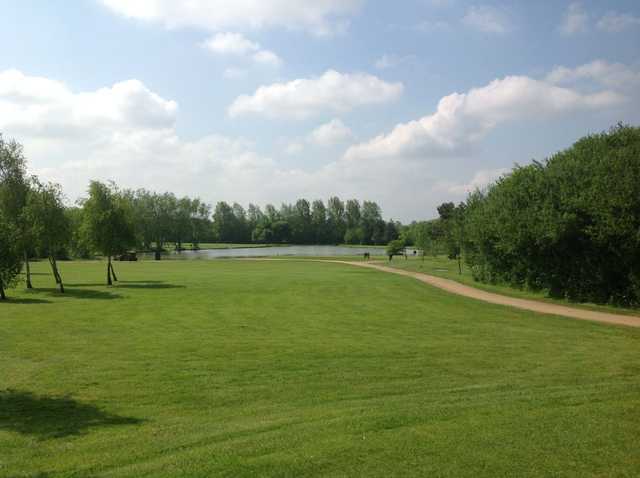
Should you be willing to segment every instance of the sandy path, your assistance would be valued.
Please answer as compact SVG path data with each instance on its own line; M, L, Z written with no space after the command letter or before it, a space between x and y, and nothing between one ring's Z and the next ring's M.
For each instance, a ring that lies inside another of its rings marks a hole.
M322 262L332 262L374 269L414 278L431 285L452 293L491 303L509 306L541 313L570 317L576 319L585 320L636 327L640 327L640 317L593 311L563 306L539 301L515 298L488 292L450 280L422 273L393 268L373 263L333 260L327 260Z

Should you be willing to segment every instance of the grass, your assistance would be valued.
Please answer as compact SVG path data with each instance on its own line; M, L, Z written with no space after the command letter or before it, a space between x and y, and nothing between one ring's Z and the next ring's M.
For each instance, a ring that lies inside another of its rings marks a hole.
M578 303L563 299L550 298L547 291L535 291L511 287L505 284L490 284L479 282L474 280L468 267L463 265L462 274L459 274L458 264L456 260L451 260L444 256L426 256L423 262L421 257L409 256L407 260L401 257L396 257L390 262L384 260L384 265L412 271L422 272L432 275L449 279L484 290L513 297L536 300L567 306L626 315L640 316L640 309L633 309L593 303Z
M33 264L36 291L9 290L11 300L0 305L0 477L288 476L449 476L453 477L540 476L640 476L640 353L640 330L535 314L453 296L408 278L360 268L306 261L253 261L227 260L115 263L121 281L112 288L103 287L104 263L74 262L59 264L69 292L63 297L56 292L45 263Z

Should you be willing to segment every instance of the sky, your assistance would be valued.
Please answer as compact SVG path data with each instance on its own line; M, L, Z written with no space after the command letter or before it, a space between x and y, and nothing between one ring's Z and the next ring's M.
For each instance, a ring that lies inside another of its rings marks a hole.
M517 164L540 160L568 147L582 136L607 130L618 122L640 125L640 4L637 0L564 2L555 0L527 1L400 0L395 2L377 0L69 0L0 0L0 133L23 144L30 170L44 180L61 183L69 203L85 195L90 180L112 180L122 187L196 196L214 205L218 201L264 204L339 197L375 200L386 218L406 222L436 217L439 203L464 200L469 191L484 187Z

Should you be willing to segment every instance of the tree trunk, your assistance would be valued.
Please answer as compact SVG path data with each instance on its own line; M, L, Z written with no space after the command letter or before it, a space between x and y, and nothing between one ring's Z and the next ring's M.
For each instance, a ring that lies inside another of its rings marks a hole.
M459 275L463 274L462 273L461 259L461 255L459 252L458 257L458 261Z
M113 280L117 282L118 280L117 275L116 277L115 271L113 267L112 263L110 263L111 272L113 279Z
M63 283L61 276L57 267L57 262L55 258L56 257L50 256L50 260L55 278L56 278L56 283L59 284L59 289L61 293L64 293L65 291Z
M56 284L60 284L60 280L54 260L53 256L50 255L48 258L54 278Z
M6 297L3 285L2 280L0 280L0 300L6 300Z
M24 258L26 269L26 285L27 289L31 289L33 288L31 280L31 276L29 260L28 255L26 248L24 250Z
M111 257L109 254L108 258L107 273L107 285L111 286L112 285L111 272Z

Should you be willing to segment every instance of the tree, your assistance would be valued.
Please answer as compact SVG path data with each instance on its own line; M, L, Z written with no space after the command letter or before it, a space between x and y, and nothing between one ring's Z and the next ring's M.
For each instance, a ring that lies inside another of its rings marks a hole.
M348 228L345 233L344 238L344 242L347 244L363 244L363 233L361 227L356 227L354 228Z
M327 217L325 205L322 200L316 200L312 202L311 215L311 222L313 242L317 244L325 244L329 236L327 228Z
M353 229L359 227L361 218L360 203L355 199L351 199L346 202L346 206L344 216L346 224L346 229Z
M91 181L89 188L89 198L85 200L83 205L85 225L88 239L97 251L107 258L107 284L112 286L112 278L117 281L111 260L113 255L126 251L134 242L134 228L125 206L114 184L109 185L96 181Z
M398 239L399 235L399 224L394 222L393 220L389 220L385 225L383 240L384 243L388 243L393 240Z
M339 244L345 240L346 225L345 218L345 205L339 198L334 196L329 199L327 205L327 217L328 239L330 243Z
M457 207L453 202L448 202L442 204L437 208L444 231L444 236L448 257L453 260L457 260L458 264L459 274L462 274L462 254L464 238L465 208L465 203L460 203Z
M172 224L173 226L173 237L176 250L181 251L182 249L182 243L190 238L193 232L192 223L192 216L194 213L194 205L192 201L189 197L185 197L177 199L175 209L172 214L173 218Z
M299 199L293 208L290 222L293 241L298 244L307 244L312 242L312 237L313 235L311 214L309 202L305 199Z
M213 216L213 227L216 240L220 242L234 242L236 230L236 217L232 208L228 203L221 201L216 204Z
M436 219L428 221L416 222L409 226L407 233L415 247L421 250L423 261L428 252L432 255L436 255L438 251L438 245L442 242L441 219Z
M404 255L405 243L401 240L396 239L388 243L386 250L386 254L388 255L390 262L394 255ZM406 259L406 254L405 257Z
M574 300L635 306L640 305L640 181L640 128L619 125L608 132L582 138L571 147L541 162L536 161L526 166L518 166L484 191L476 191L467 199L464 226L464 244L465 258L477 280L503 282L520 287L548 291L551 296Z
M84 222L83 209L80 207L66 207L65 210L66 221L68 222L70 231L69 242L69 251L71 256L84 259L88 259L92 257L92 247L88 240L84 226Z
M61 187L56 184L42 184L37 181L30 192L26 210L26 217L30 222L34 232L34 241L36 249L41 257L46 256L49 261L55 281L59 286L60 292L64 293L63 281L57 265L57 258L69 243L71 234L69 218L65 212Z
M251 231L248 227L247 217L246 212L242 206L238 203L234 203L232 208L234 217L235 218L232 242L243 243L250 242Z
M291 239L291 229L289 223L286 221L280 220L275 222L271 226L272 234L272 238L273 242L278 243L288 243Z
M27 176L26 163L22 146L14 140L5 141L0 133L0 208L3 212L6 223L10 224L15 232L14 239L18 248L22 253L26 268L26 288L32 288L29 260L29 251L31 235L30 225L24 216L24 211L27 201L30 180Z
M199 243L206 239L209 234L209 230L211 229L211 223L210 219L211 211L209 204L203 203L198 197L192 201L191 227L192 231L191 236L192 249L199 249Z
M5 289L12 287L15 283L19 275L22 268L22 256L19 249L18 236L14 226L6 218L0 209L0 300L6 300Z
M363 233L364 244L381 243L384 232L384 221L382 220L380 207L374 201L364 201L362 205L360 222Z

